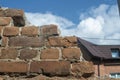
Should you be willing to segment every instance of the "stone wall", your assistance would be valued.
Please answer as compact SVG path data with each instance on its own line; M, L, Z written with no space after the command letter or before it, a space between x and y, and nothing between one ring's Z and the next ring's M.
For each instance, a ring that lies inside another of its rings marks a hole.
M8 80L19 80L18 78L22 76L25 80L29 78L33 79L37 80L45 80L49 78L49 79L58 80L58 78L54 78L52 77L59 77L59 80L65 80L70 79L74 77L74 79L88 79L92 77L93 77L94 72L94 68L92 62L82 61L81 56L82 58L82 54L80 49L77 45L77 37L73 36L61 37L57 26L52 24L48 25L44 25L40 27L36 26L26 26L25 21L24 13L22 10L12 9L2 9L1 7L0 12L0 60L0 72L1 76L0 80L4 80L2 79ZM35 76L38 76L40 77L36 79L36 77ZM43 75L45 76L40 76L39 75ZM15 77L13 78L11 79L11 77ZM64 79L60 79L60 78L62 78Z

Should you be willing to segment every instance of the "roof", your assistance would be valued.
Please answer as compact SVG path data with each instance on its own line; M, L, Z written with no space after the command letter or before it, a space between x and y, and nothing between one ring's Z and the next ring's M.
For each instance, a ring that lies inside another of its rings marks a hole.
M120 45L97 45L83 39L79 38L78 39L78 43L83 45L94 57L96 57L104 59L114 59L111 54L111 49L116 49L116 48L120 50Z

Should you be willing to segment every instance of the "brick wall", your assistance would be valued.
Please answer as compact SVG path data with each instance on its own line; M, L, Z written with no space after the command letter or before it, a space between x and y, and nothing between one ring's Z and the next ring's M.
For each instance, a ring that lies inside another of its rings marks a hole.
M107 75L106 70L106 66L103 65L105 64L97 64L99 65L94 65L95 67L95 75L98 76L106 76L110 74L108 73Z
M111 64L109 65L100 64L99 67L99 75L104 77L107 76L109 77L110 73L119 73L120 71L120 66L118 65ZM98 75L98 65L94 65L95 67L95 75Z
M108 65L110 66L105 66L106 71L105 69L106 73L106 74L113 73L119 73L120 71L120 66L118 65Z
M24 13L22 10L12 9L0 9L0 73L23 73L31 75L33 73L42 74L48 76L73 76L77 78L86 78L91 77L94 73L94 68L92 63L90 62L84 61L83 63L80 59L81 55L82 54L80 48L78 48L77 43L77 38L74 36L61 37L57 26L52 24L48 25L44 25L40 27L34 26L26 26L25 23Z

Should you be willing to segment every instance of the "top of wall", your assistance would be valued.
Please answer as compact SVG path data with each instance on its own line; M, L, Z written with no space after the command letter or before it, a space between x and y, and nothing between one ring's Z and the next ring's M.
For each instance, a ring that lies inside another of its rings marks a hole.
M11 17L13 21L13 25L16 26L20 27L25 26L25 22L24 11L23 10L15 9L4 8L0 8L0 17L3 17L2 19L0 18L0 26L6 26L10 24L10 19ZM6 20L4 20L4 19L5 16L5 19L8 19Z
M77 77L91 77L94 73L94 71L93 64L89 62L81 62L83 58L82 59L82 54L80 49L78 46L77 41L77 37L74 36L64 37L59 36L59 31L57 26L53 24L48 25L44 25L40 27L32 26L27 26L26 24L26 20L24 14L25 13L21 10L15 9L6 9L0 8L0 73L23 73L27 74L28 73L34 75L31 73L44 74L42 75L53 76L72 76L70 75ZM88 75L90 76L85 76ZM87 72L86 70L87 68Z

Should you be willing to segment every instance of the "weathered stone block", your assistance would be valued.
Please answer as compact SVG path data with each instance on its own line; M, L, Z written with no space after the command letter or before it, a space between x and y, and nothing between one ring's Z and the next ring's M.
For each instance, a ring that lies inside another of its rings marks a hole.
M55 47L62 47L63 45L61 41L62 41L62 37L49 37L48 42L49 42L48 45Z
M2 34L3 26L0 26L0 36Z
M93 76L94 72L94 70L95 70L92 62L86 62L88 61L84 62L74 63L73 62L72 67L71 71L72 69L72 74L77 77L83 77L87 78Z
M62 51L62 55L63 59L66 59L71 61L75 61L80 60L80 54L81 56L80 49L78 48L64 48Z
M52 49L45 49L41 51L41 56L40 54L41 59L59 59L59 50L58 49L54 49L50 48Z
M0 17L10 17L19 16L23 16L24 14L25 13L21 10L15 9L4 9L6 10L2 9L0 11Z
M55 47L68 47L77 46L77 42L76 39L77 41L76 37L63 37L65 38L59 37L49 37L48 40L49 41L48 45Z
M37 50L29 49L24 49L20 51L20 57L18 58L23 59L31 59L37 56Z
M64 37L61 42L62 42L63 46L66 47L70 47L77 46L77 38L73 36L69 37Z
M77 37L73 36L69 36L71 37L65 37L65 39L72 43L77 43Z
M18 54L18 53L17 49L13 48L8 48L6 49L1 49L1 52L0 59L16 59Z
M0 80L4 80L4 78L0 77Z
M23 27L21 33L22 35L29 36L35 36L39 35L39 28L34 26L29 26L31 27Z
M42 36L40 37L29 37L23 36L19 36L17 37L11 37L9 40L9 46L13 46L16 47L14 46L23 47L40 47L44 46L44 44L45 42L43 37Z
M8 42L8 37L2 37L1 47L2 46L3 47L7 46Z
M17 27L5 27L3 31L3 35L6 36L10 37L11 36L15 36L19 35L19 28Z
M13 21L15 26L24 26L25 24L24 16L24 12L22 10L14 9L4 9L6 10L0 9L0 17L12 17Z
M40 73L38 72L45 74L45 75L54 76L54 75L61 76L65 76L70 74L70 63L66 61L59 61L61 62L53 61L40 61L38 62L32 62L30 66L30 72L36 72Z
M0 26L6 26L10 24L12 20L10 17L0 17Z
M46 36L50 36L55 35L53 36L59 35L59 33L56 25L50 24L52 25L45 25L40 27L40 34Z
M48 79L48 77L41 74L42 75L40 75L33 77L30 79L28 80L50 80L52 79Z
M28 64L24 62L0 62L0 72L9 73L14 73L15 72L20 73L24 73L28 72Z

